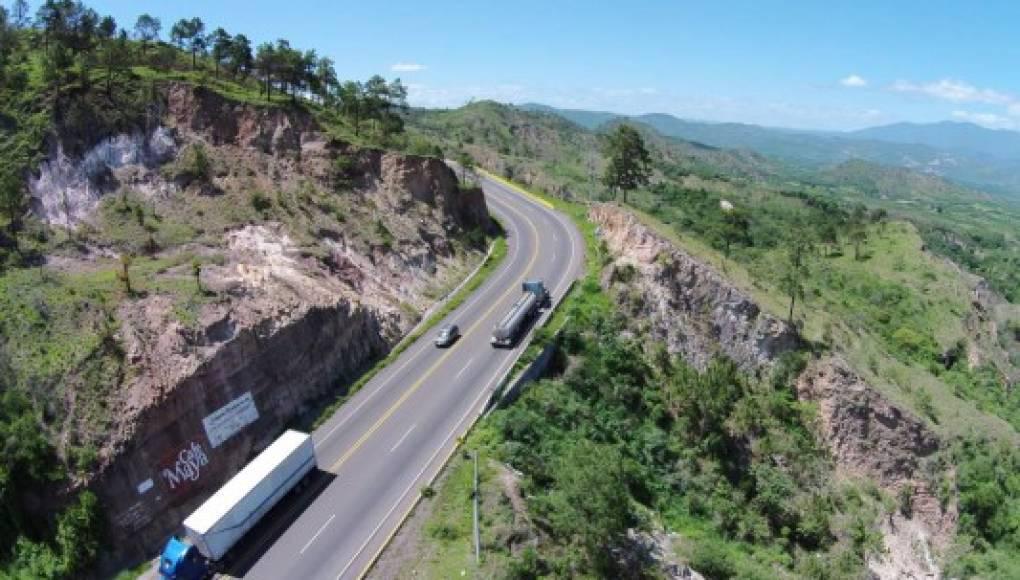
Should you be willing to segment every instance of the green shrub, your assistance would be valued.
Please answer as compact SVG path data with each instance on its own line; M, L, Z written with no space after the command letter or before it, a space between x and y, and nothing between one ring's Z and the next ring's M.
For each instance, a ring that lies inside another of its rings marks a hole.
M440 523L429 527L428 533L432 538L443 541L451 541L462 537L461 532L453 526L447 523Z
M264 214L268 212L272 208L273 204L272 199L262 192L254 192L251 197L251 203L253 208L258 212Z
M698 542L691 556L691 567L696 570L707 578L726 580L735 577L737 571L732 554L725 544L718 541L704 540Z
M186 148L175 165L174 178L183 188L195 183L204 184L210 182L212 177L212 162L206 149L202 143L196 143Z
M352 187L357 165L355 159L348 156L340 155L333 161L330 173L333 184L334 190L338 192L343 190L347 190Z

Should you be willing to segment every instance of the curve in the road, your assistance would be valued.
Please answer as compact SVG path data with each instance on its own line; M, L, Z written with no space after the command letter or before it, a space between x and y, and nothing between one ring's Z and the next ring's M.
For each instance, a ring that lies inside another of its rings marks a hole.
M419 498L415 489L433 480L457 446L457 438L470 428L498 380L513 365L525 342L510 350L497 350L490 347L487 333L520 292L520 281L530 277L543 278L557 296L582 272L583 240L568 219L494 181L482 180L489 207L505 225L509 244L507 261L469 299L446 318L465 327L462 339L446 350L435 349L426 335L348 401L333 417L313 433L319 465L337 476L253 564L246 578L349 578L362 576Z

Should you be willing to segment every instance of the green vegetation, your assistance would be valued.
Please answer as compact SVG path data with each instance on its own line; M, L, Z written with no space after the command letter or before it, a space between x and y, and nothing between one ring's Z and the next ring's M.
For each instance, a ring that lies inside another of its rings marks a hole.
M5 551L0 557L4 565L0 572L5 577L43 579L69 577L88 568L97 554L101 531L97 498L89 492L81 492L72 497L72 502L51 520L37 517L27 509L22 500L25 493L37 493L40 488L59 484L65 480L66 474L56 456L56 451L38 427L41 419L30 403L8 383L10 375L5 361L0 358L0 450L3 456L0 464L0 511L4 515L0 524L0 544Z
M605 137L604 152L607 162L602 181L611 191L621 191L623 195L623 203L627 203L627 192L648 184L651 172L651 157L639 132L631 126L624 124L620 124Z
M776 568L809 576L819 553L831 577L849 577L862 571L865 556L881 546L870 526L885 504L875 490L832 483L826 452L816 447L810 426L814 411L795 401L789 383L802 366L796 356L789 359L772 376L760 381L741 375L731 363L717 360L703 374L654 350L649 356L639 342L621 338L621 326L598 287L585 284L571 301L562 344L571 365L564 375L530 386L516 403L482 423L464 446L481 454L483 463L493 458L523 473L520 494L527 499L527 519L510 514L501 490L483 484L483 561L478 573L491 577L565 577L615 577L639 574L632 568L622 569L616 552L631 549L625 531L631 527L647 529L663 525L682 536L678 549L702 572L717 577L771 577ZM438 490L436 509L428 524L424 550L430 572L475 570L470 563L469 479L465 462L456 459L449 477ZM525 538L534 532L542 538L535 549L521 550L514 538ZM489 466L482 480L491 479L495 468Z
M481 570L488 576L522 577L619 574L604 557L608 548L625 549L620 526L663 527L681 534L676 551L709 577L855 577L862 572L866 555L883 549L873 522L891 510L911 510L910 502L884 496L869 484L850 486L830 480L827 454L815 446L812 428L814 409L796 401L789 386L799 367L796 358L784 362L774 376L755 381L719 360L703 374L663 355L660 346L620 339L623 321L617 320L595 274L577 286L554 318L566 356L557 367L569 371L530 387L514 405L482 423L465 445L521 471L530 513L542 541L537 549L488 542ZM986 350L986 364L972 369L964 359L968 347L986 348L968 327L972 282L950 264L924 251L923 229L880 204L869 207L853 196L835 200L813 187L775 187L763 182L683 176L635 191L630 201L646 224L729 276L775 315L788 315L793 292L800 310L795 320L816 349L842 349L874 385L932 422L954 447L931 469L946 502L953 496L952 467L957 468L962 532L950 556L950 572L963 576L1006 577L1016 575L1017 486L1014 480L1017 392L1003 384L1002 361ZM424 544L434 569L474 569L464 562L465 544L458 537ZM578 454L607 455L600 465L622 464L623 472L586 473L584 464L563 459ZM1016 340L1015 325L1002 318L994 348L1006 351ZM541 199L583 221L585 206L539 193ZM601 510L600 497L620 506L619 490L626 489L626 513ZM589 272L601 272L597 240L590 238ZM577 483L592 489L590 505L573 497ZM454 480L438 490L440 498L458 493ZM493 527L499 529L506 510L492 509ZM1004 418L1012 427L997 422L984 413ZM535 344L552 335L542 331ZM550 184L549 174L535 179ZM579 224L590 235L591 223Z
M934 243L933 232L954 232L952 242L960 252L978 232L986 232L980 254L987 264L961 264L987 276L992 287L1012 296L1020 249L1015 239L1016 210L935 178L861 162L849 163L825 173L796 172L756 157L665 138L635 123L649 149L654 173L651 186L634 190L627 199L655 228L700 259L714 265L778 317L793 317L807 338L819 346L842 349L887 395L929 417L942 417L939 426L952 435L963 434L961 427L988 412L1013 424L1004 430L999 422L976 421L995 437L1015 432L1019 391L1007 388L1006 377L1017 375L1020 342L1008 337L990 341L974 331L970 292L975 282L929 251L952 254ZM557 116L481 102L453 111L420 113L411 117L411 130L422 132L452 148L464 148L493 172L509 176L528 174L532 188L560 198L605 199L609 197L594 176L607 165L599 145L601 137ZM1020 316L1020 309L1004 307L988 314L1001 329ZM947 355L974 350L987 354L979 368L957 363L965 357Z
M1000 442L974 437L956 443L951 453L953 463L957 466L957 480L961 513L956 550L946 573L958 577L1011 578L1020 576L1020 449Z

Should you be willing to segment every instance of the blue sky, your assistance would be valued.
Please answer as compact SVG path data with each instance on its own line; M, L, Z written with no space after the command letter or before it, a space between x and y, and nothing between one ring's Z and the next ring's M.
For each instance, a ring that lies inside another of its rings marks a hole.
M412 105L451 107L485 97L505 102L540 102L561 107L607 110L623 113L664 112L691 119L747 122L773 126L842 130L900 121L970 120L990 127L1020 129L1020 39L1020 2L1014 1L865 0L853 2L817 1L557 1L473 2L392 0L356 1L177 0L173 2L96 0L86 3L130 25L143 9L162 18L165 32L178 17L201 16L209 28L220 26L259 41L287 38L296 48L312 48L335 59L341 78L366 78L374 73L400 77L409 86Z

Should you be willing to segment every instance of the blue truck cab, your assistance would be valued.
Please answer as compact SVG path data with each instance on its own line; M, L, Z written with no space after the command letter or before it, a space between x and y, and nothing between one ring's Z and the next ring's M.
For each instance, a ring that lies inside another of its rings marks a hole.
M162 580L199 580L209 576L210 570L206 560L194 545L173 535L168 540L160 557L159 572Z

